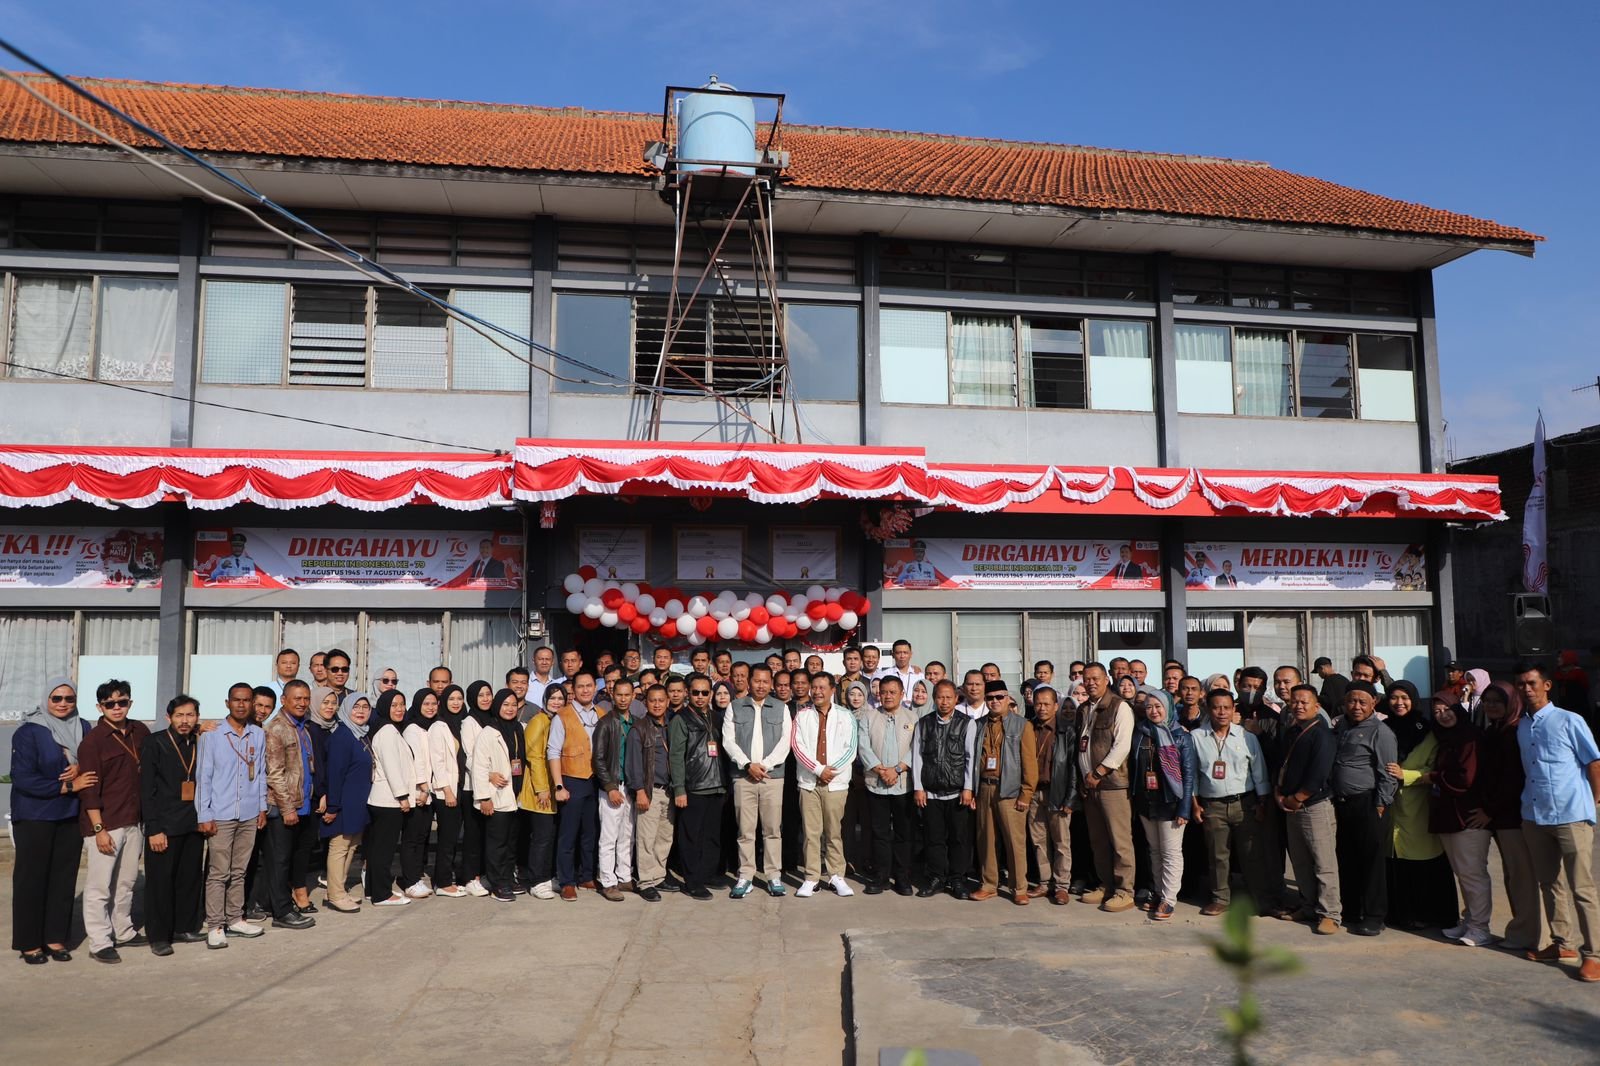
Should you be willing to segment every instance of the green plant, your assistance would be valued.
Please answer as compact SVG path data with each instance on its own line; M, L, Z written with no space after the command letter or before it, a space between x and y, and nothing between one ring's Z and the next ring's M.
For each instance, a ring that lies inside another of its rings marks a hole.
M1264 1022L1254 988L1260 980L1298 971L1302 965L1300 959L1285 948L1276 946L1257 947L1253 942L1254 902L1247 895L1235 896L1224 920L1222 936L1208 938L1219 961L1232 970L1239 988L1239 998L1237 1006L1222 1008L1225 1035L1232 1048L1234 1066L1251 1066L1255 1062L1248 1050L1249 1041L1263 1030Z

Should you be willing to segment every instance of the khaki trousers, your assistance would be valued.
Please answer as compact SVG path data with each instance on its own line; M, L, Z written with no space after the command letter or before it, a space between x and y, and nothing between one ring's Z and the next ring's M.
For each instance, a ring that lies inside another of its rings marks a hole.
M1003 842L1013 894L1027 895L1025 846L1027 812L1016 810L1016 797L1000 799L998 785L979 784L977 840L981 863L982 889L991 892L997 891L999 879L999 848Z
M1500 856L1504 884L1512 915L1505 929L1503 946L1508 949L1537 949L1543 946L1540 887L1534 875L1533 861L1526 840L1520 828L1495 830L1494 837ZM1553 884L1556 900L1551 916L1550 931L1552 940L1565 942L1570 935L1570 922L1565 881L1558 879Z
M1126 789L1099 789L1084 796L1084 813L1087 818L1091 845L1095 858L1096 872L1107 899L1118 897L1132 898L1135 869L1135 858L1132 837L1132 814L1130 798Z
M101 853L92 835L83 839L87 865L82 899L85 930L91 951L100 951L114 946L115 942L132 939L136 932L131 916L134 891L143 848L143 834L139 824L106 831L114 847L111 855Z
M1027 830L1029 842L1033 850L1040 883L1045 884L1053 881L1056 888L1065 891L1071 881L1071 811L1052 810L1048 806L1045 786L1041 786L1035 793L1027 813Z
M327 898L333 904L359 904L359 899L350 895L348 891L348 875L355 851L361 840L361 834L337 834L328 838L326 866Z
M842 876L846 873L841 830L848 792L844 790L834 791L819 783L814 789L801 788L799 792L804 838L804 864L801 871L803 879L809 881L819 881L823 878L824 853L828 876Z
M1539 884L1547 916L1552 928L1552 939L1559 943L1567 941L1558 931L1558 921L1565 923L1565 915L1557 913L1564 908L1559 887L1564 880L1576 916L1582 939L1580 950L1584 959L1600 958L1600 905L1592 872L1594 827L1588 823L1578 822L1552 826L1543 826L1524 821L1522 831L1527 842L1535 877Z
M217 821L215 834L208 841L206 892L206 926L208 930L221 928L244 920L244 895L246 870L253 850L257 834L256 820Z
M668 859L672 846L676 821L676 813L669 791L661 787L653 787L648 810L637 813L635 826L637 881L639 889L657 887L665 880Z
M739 777L732 782L738 833L738 879L753 880L757 869L755 843L759 825L763 846L764 869L769 882L782 881L782 837L783 779L770 777L756 783L745 777Z

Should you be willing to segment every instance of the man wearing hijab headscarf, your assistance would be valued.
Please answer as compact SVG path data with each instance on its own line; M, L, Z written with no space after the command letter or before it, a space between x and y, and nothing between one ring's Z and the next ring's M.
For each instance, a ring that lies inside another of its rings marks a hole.
M95 699L102 716L99 724L83 739L78 751L81 770L98 774L98 783L84 790L79 821L88 860L83 897L84 926L95 961L120 963L117 946L141 946L149 942L132 925L131 908L144 836L141 827L139 751L150 730L141 723L128 717L132 702L130 683L112 679L98 686Z

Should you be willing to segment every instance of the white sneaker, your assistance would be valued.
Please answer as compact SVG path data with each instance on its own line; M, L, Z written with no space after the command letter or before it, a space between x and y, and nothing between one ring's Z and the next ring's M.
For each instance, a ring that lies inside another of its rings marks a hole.
M438 888L433 891L435 895L453 898L466 898L467 892L460 887L452 885L444 888Z
M405 890L405 895L413 899L420 899L425 898L432 894L431 889L422 881L420 880Z
M474 878L462 887L467 895L478 897L486 896L490 894L488 890L483 887L479 878Z
M1459 939L1468 932L1469 928L1466 923L1462 923L1455 926L1442 930L1442 936L1448 939L1455 940Z
M412 900L406 896L399 894L394 894L386 899L378 901L373 905L378 906L393 906L408 905Z
M257 937L263 935L265 931L262 927L247 921L242 920L228 924L225 935L249 938Z
M1456 938L1463 946L1474 947L1485 947L1491 945L1496 938L1486 929L1468 927L1462 936Z
M807 898L813 895L818 886L818 882L814 880L804 880L795 893L798 898Z
M325 874L319 874L318 879L317 878L319 887L327 888L328 882Z
M547 881L534 885L530 890L530 895L538 899L546 900L555 898L557 894L552 881Z
M829 881L830 886L836 894L841 897L848 897L854 895L854 891L849 887L842 875L833 875Z
M207 935L207 947L210 949L224 949L228 947L226 932L223 928L218 927L210 930Z

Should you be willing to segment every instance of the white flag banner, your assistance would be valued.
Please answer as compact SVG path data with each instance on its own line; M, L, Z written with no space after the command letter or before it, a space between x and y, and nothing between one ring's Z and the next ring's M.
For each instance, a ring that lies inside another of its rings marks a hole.
M1532 454L1533 484L1524 509L1522 546L1523 554L1523 582L1527 591L1534 593L1547 593L1548 573L1546 527L1546 482L1545 429L1541 412L1537 419Z

